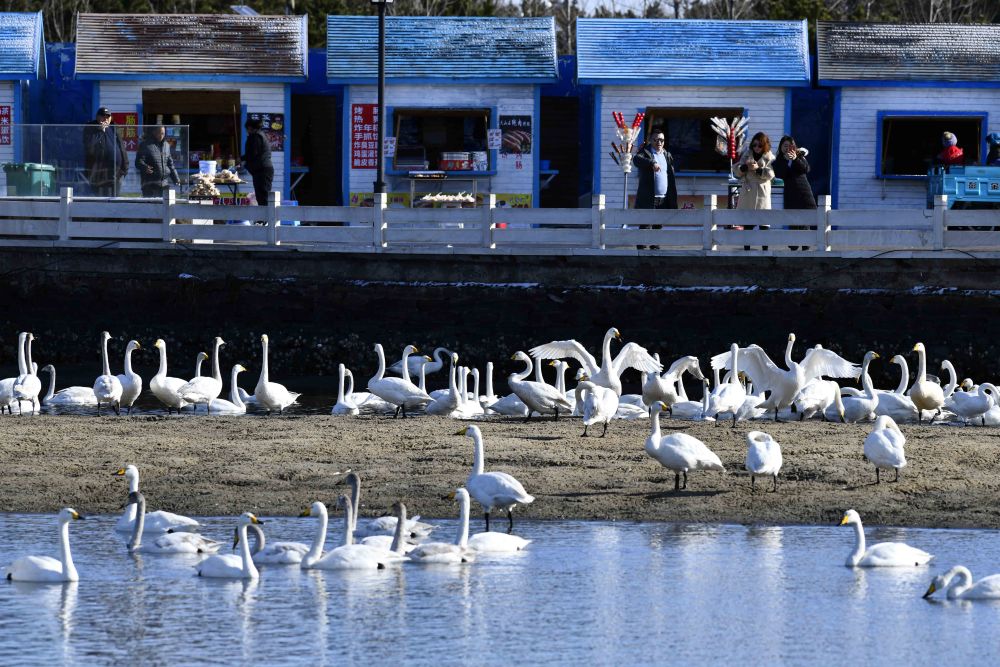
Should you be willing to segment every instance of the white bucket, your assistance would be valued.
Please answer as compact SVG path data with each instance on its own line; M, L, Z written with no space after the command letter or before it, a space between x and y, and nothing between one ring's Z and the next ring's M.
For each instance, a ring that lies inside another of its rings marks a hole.
M211 160L213 161L199 161L199 172L206 175L215 177L217 169L217 161Z

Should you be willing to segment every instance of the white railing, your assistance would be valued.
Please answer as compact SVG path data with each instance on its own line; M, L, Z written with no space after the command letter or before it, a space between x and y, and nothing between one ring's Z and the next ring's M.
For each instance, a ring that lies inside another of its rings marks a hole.
M64 188L59 198L0 198L0 246L163 247L173 243L206 244L236 249L427 253L576 254L785 254L804 255L789 247L808 247L807 255L868 256L893 252L893 256L928 253L1000 255L1000 211L948 210L945 196L937 197L934 210L914 209L867 211L831 210L828 196L819 196L820 206L816 211L746 211L717 209L715 195L707 196L702 210L622 210L605 208L603 196L596 196L592 209L498 209L491 194L480 208L430 209L387 209L385 196L379 195L374 208L312 206L280 207L278 193L272 193L268 206L205 205L177 200L174 191L162 200L74 198L71 188ZM259 218L258 225L210 224L214 222ZM279 224L282 219L301 221L302 227ZM637 246L658 246L658 250L637 250Z

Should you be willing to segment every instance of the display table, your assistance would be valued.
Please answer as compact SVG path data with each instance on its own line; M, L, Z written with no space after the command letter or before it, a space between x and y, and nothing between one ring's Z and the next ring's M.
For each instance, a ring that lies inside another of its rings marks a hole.
M471 184L471 195L475 198L478 192L478 180L485 178L489 180L489 176L458 174L453 174L446 171L410 171L405 178L410 182L410 208L415 207L416 183L436 184L437 192L442 192L446 184L467 182Z

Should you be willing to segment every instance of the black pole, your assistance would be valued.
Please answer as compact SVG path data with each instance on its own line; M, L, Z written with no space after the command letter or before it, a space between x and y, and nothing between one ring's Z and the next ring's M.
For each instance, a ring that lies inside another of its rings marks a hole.
M385 102L384 98L385 92L385 22L386 4L385 0L377 0L378 10L378 82L377 105L377 146L376 179L373 186L375 194L385 193L384 172L384 120Z

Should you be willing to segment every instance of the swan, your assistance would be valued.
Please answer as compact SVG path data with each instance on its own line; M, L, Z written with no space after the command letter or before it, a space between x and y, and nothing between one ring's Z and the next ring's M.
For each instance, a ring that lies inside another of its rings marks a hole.
M821 348L811 348L800 364L791 360L791 352L796 337L792 332L788 337L785 353L786 370L779 368L758 345L753 345L740 349L738 364L745 374L750 377L758 391L770 392L769 397L758 406L768 411L773 410L775 421L779 421L778 413L780 409L789 407L809 380L823 376L838 378L857 378L860 373L860 367L844 359L832 351ZM723 353L712 357L712 368L732 368L731 353Z
M736 414L737 421L755 419L764 415L766 411L758 406L766 399L766 394L762 391L757 394L753 393L753 386L752 382L748 382L746 386L747 397L743 404L738 410Z
M54 365L48 364L41 370L49 372L50 376L49 389L41 402L45 405L62 406L96 406L96 398L91 387L77 386L67 387L57 392L53 391L57 380Z
M577 359L594 383L611 389L620 396L622 392L621 375L627 368L634 368L642 372L662 372L662 365L651 356L646 349L636 343L631 342L623 346L616 357L611 356L610 343L612 339L621 340L621 334L614 326L606 332L602 345L602 359L601 364L576 340L553 341L530 349L531 355L536 358L559 359L567 356Z
M458 398L458 406L450 414L451 418L467 420L476 419L483 416L484 412L478 400L474 400L471 396L478 393L478 380L476 383L477 386L473 393L468 391L468 377L471 370L467 367L460 367L457 372L459 377Z
M955 599L966 600L1000 599L1000 575L993 575L985 577L974 583L970 570L963 566L959 565L953 567L943 574L935 577L923 597L928 598L938 591L946 590L946 597L951 600Z
M79 576L73 561L69 541L69 522L86 518L73 509L68 507L61 509L57 516L60 534L60 554L58 559L47 556L27 556L17 559L8 567L6 576L8 580L45 583L55 583L79 581Z
M459 488L454 492L449 494L451 499L458 500L460 512L457 540L453 543L435 542L420 544L407 554L414 563L441 563L445 564L460 563L467 563L474 560L474 555L469 546L469 517L470 507L469 492L464 488Z
M349 397L353 392L353 374L350 374L350 388L345 392L345 377L350 373L345 367L344 363L338 363L338 388L337 401L331 411L331 415L344 415L357 416L360 411L357 405L354 404Z
M642 401L647 406L651 406L655 401L660 401L669 407L681 399L677 390L677 386L682 383L682 377L685 371L700 381L705 379L697 357L688 355L677 359L663 374L647 373L642 386Z
M216 553L222 545L218 542L208 539L196 533L190 532L170 532L158 535L150 542L143 545L142 540L144 530L146 502L144 496L137 491L129 494L128 503L136 506L136 517L127 547L130 552L136 552L157 554L202 553Z
M518 504L525 505L534 501L534 497L528 494L520 482L511 475L501 472L484 473L484 448L482 435L478 426L471 425L455 434L471 437L474 447L474 456L473 467L467 480L466 487L471 496L484 508L485 516L486 532L489 532L489 523L490 513L494 507L506 510L509 523L507 533L512 533L513 529L512 511Z
M529 409L526 420L530 420L532 410L541 414L554 414L557 421L560 409L566 412L572 412L572 406L563 394L554 387L543 382L525 380L532 372L532 359L522 351L518 351L510 359L518 360L527 364L524 371L512 373L508 378L508 384L511 390Z
M881 358L875 351L867 351L862 364L861 379L864 392L861 396L843 396L843 417L845 422L852 423L871 420L875 418L880 396L874 389L872 381L868 371L869 366L872 360Z
M210 402L219 396L223 387L220 365L220 347L226 344L221 337L216 336L214 340L212 359L212 376L201 376L193 379L178 389L178 396L188 403L193 404L196 410L198 404L206 404L206 410L210 413Z
M245 512L238 518L237 529L241 543L239 556L228 554L223 555L217 554L210 556L195 566L198 576L213 578L244 579L256 579L260 576L254 564L247 539L247 525L263 523L252 512Z
M701 383L702 385L702 398L700 401L684 400L679 400L667 409L672 418L682 420L715 420L708 413L710 396L709 379L703 379ZM652 404L650 407L650 413L652 413Z
M926 351L923 342L917 342L912 350L918 354L918 368L916 378L908 393L918 411L918 424L922 423L922 411L935 411L935 415L931 417L931 422L940 413L944 403L944 391L940 385L927 379L926 370Z
M360 511L360 476L354 472L349 472L345 480L351 489L351 498L352 516L351 529L356 536L376 536L380 535L391 536L397 528L398 520L397 515L384 516L369 520L359 529L358 524L358 515ZM404 527L406 531L406 537L413 538L425 538L434 530L435 526L419 521L421 516L417 515L406 521Z
M385 359L382 345L377 343L374 348L378 358L378 369L375 375L368 381L368 388L370 392L396 407L396 416L401 412L405 420L407 408L420 408L425 406L433 400L427 393L406 378L385 377ZM417 351L416 347L408 344L404 350L404 358Z
M93 389L97 402L97 411L99 416L101 404L105 403L109 405L120 415L120 400L123 392L123 388L117 376L111 374L109 365L107 344L111 337L105 330L102 334L102 349L103 373L95 381Z
M918 417L918 411L911 398L905 394L909 381L909 374L906 359L900 355L896 355L889 361L900 366L901 370L901 377L897 387L894 391L878 390L877 392L879 399L875 411L876 416L886 415L891 417L897 422L907 422L916 421Z
M457 353L449 353L449 388L442 393L432 392L430 395L435 398L425 406L425 412L430 415L443 416L448 415L458 408L460 402L459 391L456 378L458 357Z
M12 404L14 400L13 388L19 377L28 373L24 350L28 332L19 332L18 337L17 350L18 376L7 378L0 380L0 415L5 408L12 416Z
M880 483L880 468L894 468L896 472L895 482L899 480L899 470L906 465L904 449L906 438L891 417L883 415L878 417L871 432L864 441L863 449L865 457L875 465L877 483Z
M437 347L432 354L433 359L427 356L409 356L407 363L407 373L403 375L403 364L404 362L402 358L387 368L388 372L393 373L402 377L410 378L419 374L421 368L423 367L425 374L429 374L439 371L445 365L441 355L448 355L450 358L451 353L447 348L441 347Z
M156 398L167 407L168 415L173 410L179 410L189 404L179 397L178 390L187 383L181 378L167 376L167 355L165 342L162 338L156 340L153 346L159 350L159 368L156 375L150 381L150 389ZM198 366L200 367L200 360Z
M752 491L755 487L755 475L772 475L774 484L773 491L777 491L777 477L783 462L780 445L770 434L760 431L752 431L747 434L746 439L748 448L745 463L746 470L750 472Z
M192 379L201 377L202 375L201 370L203 362L209 359L209 355L205 352L201 351L196 355L196 362L194 375Z
M237 377L240 372L246 371L246 368L240 364L235 364L231 371L231 382L229 396L229 400L214 398L208 403L208 412L220 415L242 415L246 413L246 407L239 395Z
M388 565L406 558L374 547L353 543L352 523L353 519L350 499L345 494L338 497L338 507L345 511L345 529L344 544L321 556L321 552L326 530L327 516L325 505L316 501L303 515L316 516L320 518L320 528L308 552L301 561L301 568L308 569L341 570L346 569L385 569Z
M262 361L261 372L255 390L254 397L258 405L266 408L269 414L274 410L278 410L280 415L283 410L291 405L302 395L296 392L290 392L284 385L269 381L269 337L264 333L261 337L262 353Z
M116 375L122 387L122 395L120 401L120 405L127 408L127 414L130 415L135 401L141 393L143 384L142 377L133 371L131 359L133 351L142 348L137 340L130 340L126 348L124 360L124 373Z
M707 414L716 418L718 426L718 414L723 413L732 413L732 427L735 427L739 412L747 398L746 389L739 381L739 366L742 362L740 358L739 346L732 342L730 352L731 361L727 365L732 369L729 383L723 382L710 395Z
M410 534L407 530L408 521L405 504L398 501L393 504L392 509L396 521L393 535L371 535L362 539L361 544L390 552L397 555L406 555L418 545L404 538L404 531ZM355 512L353 521L356 526L357 517Z
M799 421L809 419L818 413L826 422L828 419L826 413L827 409L836 406L837 417L843 422L843 405L841 395L840 386L834 381L815 378L808 381L797 395L792 405L792 409L799 414Z
M248 531L254 531L255 543L251 551L251 556L255 565L273 565L300 564L304 555L308 552L310 546L299 542L267 542L263 530L259 524L250 523L247 527ZM235 530L233 547L238 546L240 537L239 530Z
M12 388L13 399L18 402L19 412L21 412L21 402L31 402L33 415L36 411L36 406L42 386L31 357L31 349L34 338L33 334L28 332L25 347L26 351L25 368L25 373L18 376Z
M619 407L619 397L610 389L595 384L587 379L585 374L584 380L578 383L577 390L582 395L583 403L583 421L585 428L582 437L587 437L589 426L595 424L603 424L603 429L601 437L605 437L610 421L615 417Z
M464 412L473 417L483 416L485 412L480 400L480 374L478 368L472 368L467 370L473 379L473 386L471 391L467 391ZM467 375L463 380L468 381ZM467 390L467 386L462 388Z
M684 433L675 433L665 437L661 436L659 420L659 413L667 408L664 403L658 402L652 406L652 424L651 431L645 442L645 452L664 467L675 472L675 491L686 489L688 471L701 470L725 470L721 460L701 441L694 437ZM680 486L680 476L683 472L684 484Z
M494 365L492 361L487 361L486 366L485 377L486 393L478 397L479 402L484 409L484 411L497 402L498 398L494 393L493 381Z
M847 567L905 567L925 565L934 557L930 554L924 551L899 542L886 542L873 545L866 550L866 545L863 527L859 514L854 509L848 509L838 525L853 525L856 538L855 548L848 557L846 563Z
M197 530L199 523L195 520L185 516L163 511L155 511L145 515L144 533L184 532ZM130 534L133 530L137 515L137 504L129 503L116 525L116 531ZM130 495L139 491L139 472L135 465L130 464L116 471L114 476L124 476L128 483Z
M966 425L970 419L980 419L983 425L986 425L986 414L996 403L997 389L993 384L983 381L978 387L975 393L968 392L956 392L951 397L952 402L951 411L964 419Z

